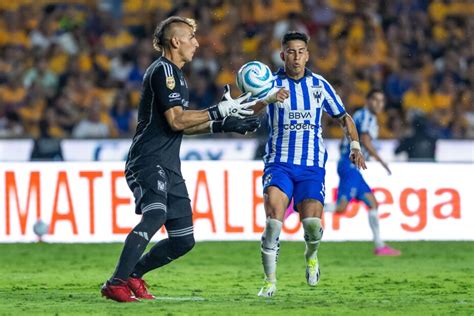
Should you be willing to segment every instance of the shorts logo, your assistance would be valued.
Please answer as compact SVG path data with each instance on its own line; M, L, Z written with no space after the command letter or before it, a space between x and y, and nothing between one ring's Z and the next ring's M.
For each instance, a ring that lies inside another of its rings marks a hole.
M166 192L166 183L160 180L158 180L157 183L157 189L160 191Z
M155 166L158 168L158 174L163 178L165 178L166 175L164 169L159 165Z
M322 187L320 191L320 193L323 199L325 199L325 182L324 184L323 182Z
M176 92L172 92L174 93L169 94L169 98L171 99L180 98L180 94Z
M170 76L166 77L166 86L171 90L173 90L175 86L175 80L173 76Z
M264 179L263 181L263 185L266 186L271 182L272 178L272 174L267 174Z

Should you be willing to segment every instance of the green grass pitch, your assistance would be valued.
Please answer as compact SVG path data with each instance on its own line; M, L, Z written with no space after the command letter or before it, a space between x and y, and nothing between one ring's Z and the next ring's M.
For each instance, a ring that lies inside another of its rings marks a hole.
M403 250L403 256L395 258L381 258L372 256L372 245L368 243L323 243L319 252L322 274L318 287L310 288L305 284L303 251L304 242L282 242L278 272L278 295L270 299L263 299L256 296L262 281L262 272L258 242L203 242L197 244L191 253L167 266L146 275L151 291L162 299L130 304L119 304L101 297L99 292L100 284L113 272L122 244L0 244L0 315L69 315L93 315L97 314L124 315L287 315L376 315L387 314L410 315L474 315L474 242L409 242L391 244Z

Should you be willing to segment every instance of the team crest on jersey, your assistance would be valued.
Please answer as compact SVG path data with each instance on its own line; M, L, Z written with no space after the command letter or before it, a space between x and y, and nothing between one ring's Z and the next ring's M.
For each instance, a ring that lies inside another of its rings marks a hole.
M312 89L312 95L315 100L318 107L322 105L321 104L323 100L323 94L322 87L320 86L313 86Z
M313 91L313 95L315 99L316 99L319 104L322 97L322 92L320 91Z
M166 77L166 86L171 90L173 90L175 86L175 80L173 76L170 76Z

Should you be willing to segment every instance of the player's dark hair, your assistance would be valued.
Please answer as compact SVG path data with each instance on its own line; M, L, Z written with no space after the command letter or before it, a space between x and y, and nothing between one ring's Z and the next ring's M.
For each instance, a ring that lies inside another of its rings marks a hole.
M375 89L371 89L368 93L367 92L366 99L368 99L372 98L375 94L379 93L384 94L384 91L382 89L374 88Z
M305 42L305 44L307 44L309 40L309 36L306 34L302 32L294 31L288 31L283 37L281 42L282 46L286 45L289 41L296 40L300 40Z
M181 17L177 16L171 16L158 24L154 32L153 39L153 47L158 51L162 51L165 46L169 45L169 38L167 38L167 30L175 23L183 23L189 26L195 31L196 29L196 23L194 19Z

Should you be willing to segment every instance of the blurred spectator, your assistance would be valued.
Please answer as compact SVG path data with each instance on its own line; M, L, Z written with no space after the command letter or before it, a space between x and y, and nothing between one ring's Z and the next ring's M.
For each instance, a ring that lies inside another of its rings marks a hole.
M1 113L0 111L0 137L5 138L17 138L22 136L24 132L22 124L19 116L15 112Z
M33 83L37 82L44 91L46 96L51 97L56 91L58 80L57 75L48 69L48 64L46 58L41 58L35 65L26 72L23 79L23 83L26 88L30 88Z
M55 117L53 108L47 110L46 118L40 122L39 127L40 132L37 138L35 139L33 149L31 155L31 160L35 161L39 161L43 160L52 161L50 160L58 161L63 160L62 151L59 137L63 137L60 127L56 126L54 122Z
M192 88L190 91L190 107L193 109L202 109L206 108L215 103L216 87L208 82L206 79L210 74L206 71L201 71L196 77L193 81Z
M434 160L435 156L436 146L436 139L430 132L430 128L427 119L423 116L418 116L413 119L412 126L412 133L411 135L400 140L398 147L395 150L395 154L399 154L403 152L407 152L409 160L422 161L430 161Z
M109 126L101 121L101 115L100 108L97 104L90 107L87 111L87 117L81 120L73 130L72 136L76 138L104 138L109 136L110 134Z
M56 119L59 126L64 130L67 135L71 135L73 129L80 120L80 113L76 105L72 101L66 93L63 93L56 98L54 102L54 106L56 113Z
M110 114L115 125L116 129L120 137L126 137L132 135L134 131L135 126L133 122L135 118L130 108L129 104L130 104L126 97L122 94L118 94L114 102L114 105L111 110Z

